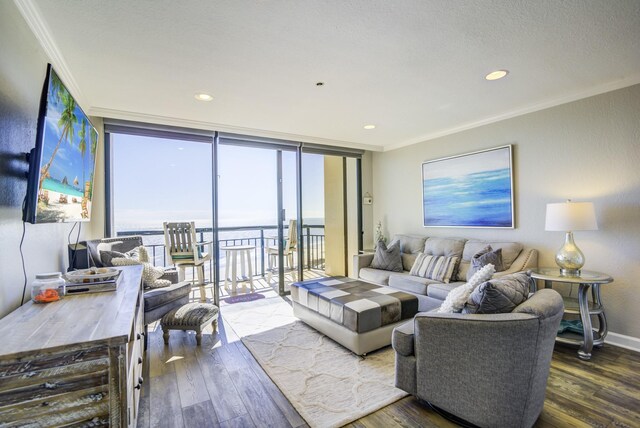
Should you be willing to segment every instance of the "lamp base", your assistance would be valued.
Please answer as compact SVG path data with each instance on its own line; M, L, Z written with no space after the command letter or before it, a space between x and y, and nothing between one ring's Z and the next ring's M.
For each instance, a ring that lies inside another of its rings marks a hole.
M579 277L581 274L581 270L579 269L566 269L560 268L560 272L561 276L572 277Z
M560 267L561 274L565 276L580 276L580 270L584 264L585 260L583 254L574 241L572 232L566 232L565 241L564 245L560 248L555 257L556 264Z

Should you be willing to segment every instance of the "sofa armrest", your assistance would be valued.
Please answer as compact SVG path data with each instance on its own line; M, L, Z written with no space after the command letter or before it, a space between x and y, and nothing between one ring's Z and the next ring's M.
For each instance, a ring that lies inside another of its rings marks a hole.
M494 277L499 277L510 274L525 271L532 269L537 268L538 264L538 251L535 249L524 249L513 262L508 270L494 273Z
M353 265L354 269L353 270L355 278L359 278L359 270L365 267L369 267L374 258L374 254L370 253L368 254L362 254L354 255L353 261Z

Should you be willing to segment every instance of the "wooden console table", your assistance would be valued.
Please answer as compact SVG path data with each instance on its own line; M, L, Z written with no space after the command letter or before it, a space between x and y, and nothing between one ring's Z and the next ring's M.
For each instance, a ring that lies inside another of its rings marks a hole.
M29 302L0 320L0 426L13 426L32 425L41 427L75 425L135 427L138 410L138 402L142 381L142 370L144 339L142 281L142 266L122 267L122 276L117 291L69 296L57 302L45 304L35 304Z

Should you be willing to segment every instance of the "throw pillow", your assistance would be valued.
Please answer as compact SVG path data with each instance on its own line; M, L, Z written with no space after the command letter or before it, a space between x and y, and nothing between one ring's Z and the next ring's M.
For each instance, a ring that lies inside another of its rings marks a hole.
M142 276L144 285L149 288L160 288L169 286L172 283L168 280L160 279L164 274L164 268L153 266L149 261L148 252L144 246L140 246L129 252L123 257L115 257L110 260L114 266L143 265L143 272Z
M446 256L436 256L419 253L411 269L410 274L414 276L417 276L441 282L448 283L456 268L460 259L458 256L444 257Z
M467 282L479 269L488 264L493 264L496 272L500 272L504 270L502 258L502 248L493 251L491 245L487 245L484 249L475 254L472 258L467 275Z
M387 248L385 242L381 240L377 245L373 260L370 266L372 268L396 272L403 272L402 261L400 251L400 247L398 242L393 243Z
M471 293L463 309L463 313L476 313L481 314L504 313L510 313L520 304L528 298L529 288L529 278L526 273L522 272L514 274L508 275L490 280L479 286Z
M452 313L461 312L471 294L479 285L484 283L490 279L495 272L493 265L488 264L476 272L467 283L455 288L448 294L443 303L438 310L439 313Z
M113 258L122 258L126 257L126 254L120 252L114 251L100 251L100 258L102 262L103 265L107 267L113 266L112 261Z

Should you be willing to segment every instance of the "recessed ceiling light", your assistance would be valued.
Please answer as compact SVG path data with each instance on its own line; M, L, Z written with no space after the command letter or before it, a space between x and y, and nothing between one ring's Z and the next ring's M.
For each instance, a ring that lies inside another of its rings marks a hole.
M503 78L508 75L509 71L507 70L498 70L491 72L485 76L485 79L490 81L497 80Z
M367 130L375 129L376 127L375 125L371 124L367 125L366 124L363 128Z
M184 147L178 147L178 150L182 151L183 149L184 151Z
M199 94L195 94L195 98L200 101L210 101L214 98L210 95L205 93L197 93Z

